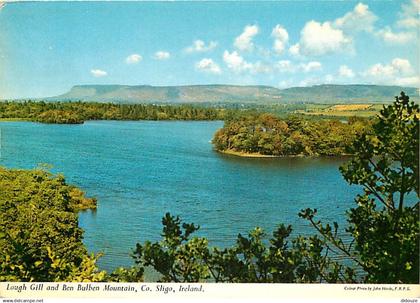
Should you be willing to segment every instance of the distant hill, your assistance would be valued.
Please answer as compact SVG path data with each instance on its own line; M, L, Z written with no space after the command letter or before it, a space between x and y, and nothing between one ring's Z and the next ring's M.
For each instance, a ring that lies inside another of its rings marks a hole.
M419 100L418 88L393 86L365 85L320 85L308 87L294 87L281 90L270 86L246 86L224 85L202 85L180 86L153 86L143 85L139 86L117 85L78 85L71 88L69 92L55 97L47 98L48 100L73 101L79 100L86 101L128 103L296 103L300 102L311 103L347 103L370 102L391 102L396 95L403 91L413 98Z
M244 86L222 85L203 85L181 86L149 86L145 85L139 86L115 85L78 85L73 87L70 91L62 95L48 99L65 100L77 100L88 101L134 103L201 103L205 102L242 103L253 103L258 102L265 103L274 101L278 102L281 98L280 94L281 90L273 87L263 86Z
M356 85L338 85L326 84L307 87L295 87L282 90L281 93L284 101L292 102L294 100L298 100L303 102L324 103L338 103L377 102L392 102L395 96L400 94L401 90L414 99L419 100L419 89L411 87L391 86L369 85L364 85L360 84Z

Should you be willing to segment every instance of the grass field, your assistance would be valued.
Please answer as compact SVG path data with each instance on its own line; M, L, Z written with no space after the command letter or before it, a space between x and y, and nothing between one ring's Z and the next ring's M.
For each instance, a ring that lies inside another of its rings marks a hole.
M298 110L294 112L297 113L307 115L321 116L342 117L348 117L352 116L363 117L371 117L377 115L384 105L380 104L369 104L340 104L332 105L312 104L308 105L305 110Z

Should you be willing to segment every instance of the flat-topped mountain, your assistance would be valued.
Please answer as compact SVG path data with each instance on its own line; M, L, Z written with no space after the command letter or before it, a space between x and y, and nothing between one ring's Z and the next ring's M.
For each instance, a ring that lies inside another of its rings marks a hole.
M394 86L366 85L332 85L319 85L308 87L296 87L284 89L280 89L268 86L209 85L171 86L156 86L142 85L138 86L118 85L76 85L67 93L54 97L48 98L49 100L72 101L85 101L131 103L244 103L293 103L297 102L318 103L346 103L369 102L391 102L396 95L403 91L414 99L418 99L419 93L417 88Z

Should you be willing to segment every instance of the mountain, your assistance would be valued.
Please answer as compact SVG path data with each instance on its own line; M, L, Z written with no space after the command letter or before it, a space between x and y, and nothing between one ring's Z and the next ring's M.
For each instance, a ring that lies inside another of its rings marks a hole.
M70 91L62 95L47 99L53 101L86 101L128 103L244 103L294 103L298 102L319 103L346 103L369 102L391 102L396 95L403 91L414 99L418 100L419 92L418 88L394 86L364 85L333 85L328 84L308 87L297 87L282 89L266 86L209 85L173 86L153 86L143 85L139 86L117 85L79 85L72 87Z
M280 90L276 88L265 86L245 86L223 85L203 85L181 86L149 86L145 85L139 86L115 85L76 85L66 94L51 98L57 100L76 100L89 101L129 103L190 103L209 102L238 103L261 102L266 103L280 100Z
M291 102L294 100L298 100L303 102L320 103L333 103L380 102L392 102L395 96L400 94L401 90L414 99L419 100L419 89L411 87L392 86L370 85L364 85L360 84L354 85L341 85L325 84L308 87L295 87L282 90L281 93L283 100Z

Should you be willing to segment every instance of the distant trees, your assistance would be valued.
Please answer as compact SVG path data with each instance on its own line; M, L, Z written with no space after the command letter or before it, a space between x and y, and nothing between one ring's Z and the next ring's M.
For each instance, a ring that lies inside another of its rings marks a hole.
M80 124L87 120L222 120L229 110L218 108L212 108L189 105L163 105L141 104L123 104L105 103L83 102L41 102L26 101L24 102L0 102L0 118L21 118L44 123L73 124Z
M61 124L82 124L84 121L82 117L74 112L75 111L55 110L48 110L44 112L43 112L36 116L35 120L38 122L46 123Z
M324 155L328 156L348 154L350 146L357 137L362 133L369 130L370 121L353 118L344 123L337 120L309 120L296 116L291 116L282 120L271 114L258 114L239 117L226 121L224 127L218 130L214 136L213 141L216 149L220 151L232 151L248 153L258 153L264 155L286 156L289 155L304 155L308 156L319 155Z

